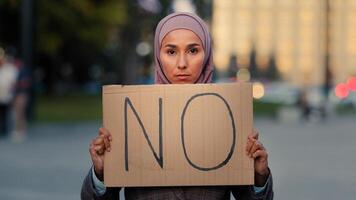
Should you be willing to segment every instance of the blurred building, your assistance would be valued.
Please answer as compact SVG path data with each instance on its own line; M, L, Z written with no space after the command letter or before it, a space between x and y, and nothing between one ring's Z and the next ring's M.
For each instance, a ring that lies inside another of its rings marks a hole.
M283 80L288 81L296 85L323 85L325 77L325 58L326 52L325 47L329 45L330 61L330 68L332 75L333 83L344 82L352 75L356 76L356 0L329 0L329 20L329 40L326 40L326 28L327 0L215 0L213 4L213 12L212 29L214 41L214 60L219 71L227 71L231 56L236 55L239 68L250 66L250 58L251 52L255 51L256 65L261 69L268 67L268 62L271 56L275 56L277 68Z

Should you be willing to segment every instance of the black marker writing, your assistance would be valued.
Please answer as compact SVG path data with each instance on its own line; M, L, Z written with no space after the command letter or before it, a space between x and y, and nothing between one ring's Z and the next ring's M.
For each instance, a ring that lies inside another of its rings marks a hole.
M201 93L193 96L188 100L185 106L181 116L181 138L185 157L191 166L199 170L204 171L208 171L217 169L222 167L228 163L232 156L235 148L236 132L235 124L232 112L230 107L226 100L223 97L216 93ZM205 96L209 96L208 95L217 97L223 101L228 110L230 118L231 118L233 141L231 147L231 148L225 160L223 161L219 164L213 167L202 167L198 166L191 161L187 154L184 137L184 121L186 112L189 105L193 100L199 97Z
M128 116L127 118L128 112L128 105L130 106L134 114L142 129L147 142L156 160L162 169L163 169L163 153L162 132L162 98L159 98L159 157L153 147L145 128L137 112L128 97L126 97L125 100L124 112L125 128L125 170L129 172L128 161Z

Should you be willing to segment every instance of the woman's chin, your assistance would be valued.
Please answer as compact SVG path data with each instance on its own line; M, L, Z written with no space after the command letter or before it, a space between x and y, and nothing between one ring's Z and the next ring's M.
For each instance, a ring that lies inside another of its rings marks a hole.
M193 84L194 82L190 80L175 80L170 83L174 84Z

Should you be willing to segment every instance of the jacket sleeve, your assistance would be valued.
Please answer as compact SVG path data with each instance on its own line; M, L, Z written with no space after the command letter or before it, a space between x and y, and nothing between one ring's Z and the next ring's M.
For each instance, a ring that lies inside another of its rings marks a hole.
M273 200L274 194L273 189L273 185L272 174L270 173L269 177L268 177L265 190L259 193L255 193L255 191L252 185L250 186L241 186L233 187L231 191L235 199L242 200Z
M90 169L83 182L81 192L81 200L119 200L120 197L119 194L121 188L113 187L112 188L108 187L106 188L106 192L102 195L98 194L95 189L93 183L93 181L92 170Z

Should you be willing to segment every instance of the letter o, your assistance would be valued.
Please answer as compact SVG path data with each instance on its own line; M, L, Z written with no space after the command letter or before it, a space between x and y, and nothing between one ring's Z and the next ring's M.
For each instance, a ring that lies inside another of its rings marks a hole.
M183 110L181 117L181 137L183 149L185 157L190 165L195 168L202 171L207 171L219 169L228 163L232 156L235 148L236 140L236 129L233 115L230 107L226 100L220 95L216 93L201 93L199 94L193 95L187 102ZM201 167L193 163L189 158L187 154L187 153L184 140L184 119L186 112L187 109L190 103L195 99L199 97L206 96L210 96L208 95L217 97L223 101L228 110L231 121L232 129L233 141L229 152L225 160L213 167Z

